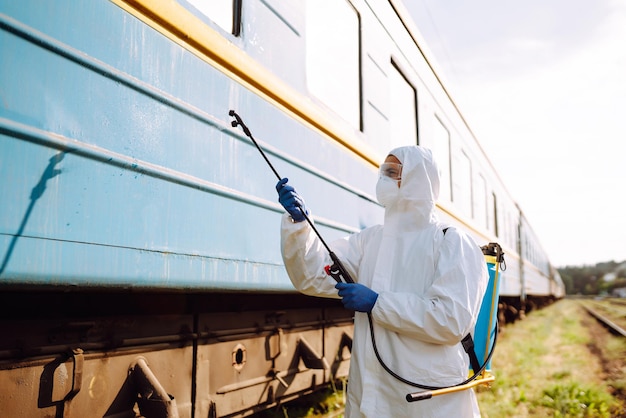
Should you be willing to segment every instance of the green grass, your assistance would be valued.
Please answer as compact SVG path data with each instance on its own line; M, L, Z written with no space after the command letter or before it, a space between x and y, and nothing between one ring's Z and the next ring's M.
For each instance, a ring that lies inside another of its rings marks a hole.
M558 384L548 389L543 390L543 395L539 402L539 405L550 411L552 416L557 417L603 417L610 418L616 410L614 407L615 401L608 393L588 386L571 382L565 385Z

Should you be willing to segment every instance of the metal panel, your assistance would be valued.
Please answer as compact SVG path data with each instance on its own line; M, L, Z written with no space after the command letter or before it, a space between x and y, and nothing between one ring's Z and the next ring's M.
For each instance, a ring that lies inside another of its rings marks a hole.
M345 346L346 339L343 334L351 335L351 317L349 312L339 308L334 314L321 310L292 310L245 312L229 315L228 319L221 315L208 315L200 317L199 328L201 335L207 335L206 339L201 338L198 349L197 399L200 416L205 416L210 405L216 405L217 417L247 410L251 411L274 405L279 399L283 400L316 390L333 378L346 377L350 349ZM337 355L341 350L343 358L338 360Z
M191 317L169 316L117 316L108 318L52 319L47 321L26 319L21 321L0 321L0 329L3 339L0 349L0 410L4 416L29 418L57 416L84 418L87 410L90 416L115 417L134 416L139 388L130 368L140 359L146 362L162 386L176 400L176 408L180 417L190 417L193 357Z

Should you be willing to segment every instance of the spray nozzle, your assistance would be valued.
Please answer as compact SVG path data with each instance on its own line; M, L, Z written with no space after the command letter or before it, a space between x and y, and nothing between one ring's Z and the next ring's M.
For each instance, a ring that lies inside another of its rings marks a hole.
M235 118L235 120L231 121L231 126L234 127L241 126L245 134L252 139L253 139L250 132L247 127L243 122L239 115L233 110L230 110L228 115Z

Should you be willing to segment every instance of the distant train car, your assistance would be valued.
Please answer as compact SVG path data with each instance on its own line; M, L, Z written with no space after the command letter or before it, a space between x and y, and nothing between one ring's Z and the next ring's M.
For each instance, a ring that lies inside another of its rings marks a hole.
M517 220L517 249L507 260L507 270L504 275L503 282L504 286L500 293L500 308L499 312L501 321L506 322L511 322L522 317L528 312L542 307L564 297L564 285L557 270L550 263L546 253L541 246L538 238L535 234L527 220L520 211Z
M562 282L440 79L421 38L399 0L307 0L293 3L274 0L103 0L21 1L0 1L0 197L0 412L10 417L197 417L248 416L348 376L353 316L336 301L298 295L285 273L279 250L280 207L274 188L276 179L246 135L230 125L229 109L237 109L280 173L289 178L306 199L318 228L328 241L382 221L383 210L373 197L378 165L392 147L416 143L432 149L441 167L442 189L440 219L468 230L480 245L496 241L504 248L508 268L503 274L501 308L515 319L536 297L545 300L562 297Z

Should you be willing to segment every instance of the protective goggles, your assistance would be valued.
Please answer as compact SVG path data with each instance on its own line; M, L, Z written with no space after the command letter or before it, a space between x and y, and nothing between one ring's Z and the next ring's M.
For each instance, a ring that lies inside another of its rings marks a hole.
M388 177L394 180L401 180L402 168L402 164L399 163L388 162L381 164L379 171L379 175L382 177Z

